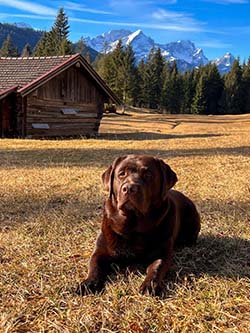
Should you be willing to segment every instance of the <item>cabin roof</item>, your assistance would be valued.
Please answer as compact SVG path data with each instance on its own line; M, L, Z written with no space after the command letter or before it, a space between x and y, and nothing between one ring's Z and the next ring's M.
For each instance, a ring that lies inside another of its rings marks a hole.
M74 55L41 57L0 57L0 98L7 94L5 92L16 90L24 96L28 94L66 69L79 62L92 78L103 92L116 104L121 105L122 103L120 100L107 85L87 61L79 54Z

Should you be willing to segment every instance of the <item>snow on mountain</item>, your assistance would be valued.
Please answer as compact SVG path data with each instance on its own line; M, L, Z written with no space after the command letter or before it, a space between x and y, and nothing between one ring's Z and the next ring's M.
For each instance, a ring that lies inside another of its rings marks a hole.
M18 23L14 23L13 25L19 28L25 28L32 29L32 26L26 23L22 22L16 22Z
M231 68L234 61L235 61L235 57L230 53L227 53L222 57L212 61L213 64L214 62L217 66L220 72L220 73L224 74L230 71Z
M185 71L208 63L209 61L201 48L196 48L195 44L188 40L181 40L165 44L156 44L153 39L147 36L140 30L133 32L129 30L120 29L122 30L112 30L94 38L86 38L85 41L87 45L101 53L108 53L114 50L120 39L123 45L131 45L134 51L137 62L148 57L149 53L152 48L160 48L163 56L166 60L171 62L176 61L178 66L181 71ZM212 62L216 63L221 73L225 73L229 71L231 67L233 56L228 53L228 59L225 54L224 58L217 59Z
M171 61L175 60L178 61L176 62L181 61L193 66L194 67L207 64L208 60L205 56L202 49L198 48L195 47L194 43L188 40L180 40L182 41L172 42L165 45L161 45L159 44L155 46L159 47L162 51L162 53L166 59L167 60Z
M151 38L146 36L140 29L132 33L131 31L125 30L113 30L103 34L92 39L87 38L85 41L87 45L93 48L102 53L108 53L114 50L121 39L123 45L131 45L135 53L136 59L139 60L142 58L147 57L151 49L155 46L155 42Z
M123 29L119 30L112 30L108 32L106 32L94 38L87 37L84 42L89 46L97 51L102 53L106 53L112 50L111 46L110 45L115 42L117 42L125 37L131 34L131 31Z
M147 57L150 51L154 46L155 48L155 42L151 38L146 36L141 30L137 30L136 32L130 34L130 35L123 39L125 45L131 45L135 53L135 57L139 60Z

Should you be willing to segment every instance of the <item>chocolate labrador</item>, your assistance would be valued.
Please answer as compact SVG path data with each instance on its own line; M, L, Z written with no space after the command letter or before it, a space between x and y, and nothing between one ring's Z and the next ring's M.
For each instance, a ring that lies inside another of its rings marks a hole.
M77 291L81 295L98 292L103 289L111 264L125 262L130 263L147 263L146 277L140 288L142 294L158 294L161 289L163 280L169 270L173 251L175 245L190 246L196 243L197 237L200 230L200 218L196 208L192 201L180 192L171 189L177 181L177 177L174 171L163 160L145 155L128 155L117 158L102 175L103 184L109 193L104 203L103 217L101 231L97 239L95 248L90 260L87 279L80 284Z

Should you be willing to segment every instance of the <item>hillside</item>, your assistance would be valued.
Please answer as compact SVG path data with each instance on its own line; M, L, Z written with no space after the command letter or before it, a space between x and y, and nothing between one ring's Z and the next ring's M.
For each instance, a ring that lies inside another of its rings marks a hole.
M43 32L41 31L37 31L31 28L27 27L20 27L15 25L4 23L0 23L0 47L6 38L8 34L11 36L13 43L20 53L25 45L25 44L29 43L31 47L31 49L33 49L38 41L41 37Z
M249 333L250 285L249 258L250 236L249 160L250 154L250 115L224 116L161 115L145 110L133 110L122 115L114 114L105 115L101 125L100 137L96 139L60 140L0 140L1 165L0 172L0 288L1 292L0 313L0 332L103 332L137 333L194 332L199 333L226 332ZM175 170L179 179L175 187L193 199L201 213L202 227L197 246L177 250L161 297L142 296L137 292L145 276L145 270L135 266L125 271L115 266L117 274L111 275L103 294L80 297L73 292L77 284L86 277L88 262L100 227L103 199L106 195L101 182L101 175L117 156L128 153L152 154L161 158Z
M26 27L25 24L20 24L16 25L4 23L0 23L0 49L2 45L2 44L8 35L8 34L11 36L14 46L18 48L19 53L21 53L23 49L24 46L28 43L30 44L31 48L32 49L33 49L41 37L43 33L43 31L37 31L30 27ZM90 55L91 61L95 60L99 53L95 50L88 46L87 45L82 55L85 56L88 54Z

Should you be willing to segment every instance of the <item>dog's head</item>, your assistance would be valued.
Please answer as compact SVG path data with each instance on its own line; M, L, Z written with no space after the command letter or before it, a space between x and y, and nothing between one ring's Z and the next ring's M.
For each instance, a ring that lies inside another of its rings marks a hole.
M105 187L109 193L109 198L116 203L116 208L118 215L128 217L141 216L140 220L149 215L153 208L161 207L161 205L166 199L168 190L175 185L177 178L175 172L162 160L151 156L141 155L128 155L126 156L118 157L108 169L103 173L102 178ZM143 226L137 226L138 231L139 230L143 229Z

